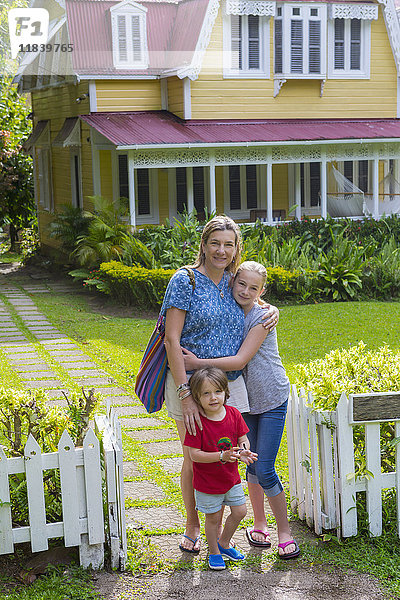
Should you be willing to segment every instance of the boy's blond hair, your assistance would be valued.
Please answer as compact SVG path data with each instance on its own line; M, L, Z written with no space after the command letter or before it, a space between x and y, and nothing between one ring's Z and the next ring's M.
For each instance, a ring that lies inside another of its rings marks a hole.
M200 400L201 392L204 381L208 379L219 389L225 392L225 403L230 395L229 393L228 380L225 372L218 368L214 367L204 367L206 368L199 369L194 372L189 381L193 399L200 406Z

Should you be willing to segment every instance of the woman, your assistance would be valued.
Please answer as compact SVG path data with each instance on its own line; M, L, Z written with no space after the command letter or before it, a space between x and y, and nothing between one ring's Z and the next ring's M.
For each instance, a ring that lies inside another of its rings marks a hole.
M169 414L175 421L182 445L184 459L181 475L181 488L187 515L186 530L180 545L181 550L192 553L198 553L200 549L200 524L195 505L193 487L193 468L188 451L184 446L185 432L196 435L196 425L202 430L198 407L191 396L181 345L201 358L207 358L236 355L242 342L244 322L244 313L232 297L231 279L240 263L241 253L241 235L237 224L227 216L216 216L204 226L198 256L193 267L195 285L193 289L187 271L181 270L174 274L168 285L161 311L165 318L165 342L169 368L165 390L165 402ZM249 408L244 380L239 371L232 371L226 373L229 381L230 403L241 412L248 412ZM274 327L278 320L278 310L273 306L272 314L265 313L265 328Z

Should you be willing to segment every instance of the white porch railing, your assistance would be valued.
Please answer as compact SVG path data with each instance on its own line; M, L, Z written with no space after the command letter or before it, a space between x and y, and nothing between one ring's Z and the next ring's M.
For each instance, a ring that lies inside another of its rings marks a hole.
M287 429L291 507L320 536L324 530L337 529L339 536L349 537L357 534L356 492L365 492L370 534L376 536L382 535L382 489L395 488L397 492L397 523L400 536L400 448L398 443L395 448L395 472L381 473L380 423L386 421L395 422L395 437L400 438L400 393L357 394L348 398L342 393L336 410L331 412L314 410L312 393L297 392L296 386L292 386L287 421ZM353 432L353 425L361 425L365 427L366 468L369 473L367 477L355 478L355 469Z
M63 538L66 547L79 546L80 563L83 567L102 568L104 561L105 526L103 511L101 456L100 443L93 430L89 429L84 439L82 447L75 447L72 438L65 430L61 437L57 452L42 453L38 444L32 436L28 438L24 451L24 457L7 458L0 446L0 555L13 553L16 544L30 541L32 552L48 550L48 539ZM102 431L103 450L107 488L109 532L112 566L123 568L126 554L126 538L124 522L118 523L118 529L110 514L120 515L124 503L122 471L122 460L118 424L110 422L107 417L101 417L96 427ZM10 497L10 487L9 476L13 474L24 474L26 479L29 517L29 526L13 527ZM59 470L60 477L62 508L62 521L54 523L47 522L43 480L44 472L50 469Z

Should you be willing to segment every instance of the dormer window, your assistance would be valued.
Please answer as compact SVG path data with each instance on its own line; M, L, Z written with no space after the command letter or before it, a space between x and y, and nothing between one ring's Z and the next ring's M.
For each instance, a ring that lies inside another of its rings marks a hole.
M111 8L112 34L113 54L114 66L118 69L144 69L148 67L147 35L146 30L146 17L147 9L139 4L130 0L126 0Z

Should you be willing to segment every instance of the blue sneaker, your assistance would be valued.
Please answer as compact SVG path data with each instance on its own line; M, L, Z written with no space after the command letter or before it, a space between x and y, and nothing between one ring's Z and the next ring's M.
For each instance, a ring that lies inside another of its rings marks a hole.
M222 556L227 558L233 561L237 561L242 560L246 557L234 547L230 547L227 549L222 548L218 541L218 547Z
M209 555L209 565L210 569L215 570L222 570L226 568L224 560L220 553L215 555Z

